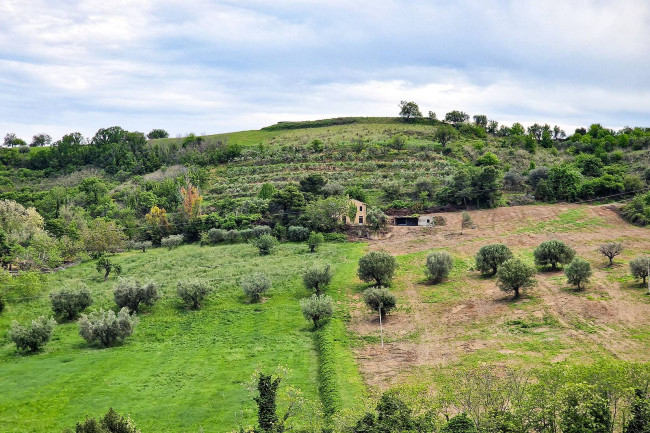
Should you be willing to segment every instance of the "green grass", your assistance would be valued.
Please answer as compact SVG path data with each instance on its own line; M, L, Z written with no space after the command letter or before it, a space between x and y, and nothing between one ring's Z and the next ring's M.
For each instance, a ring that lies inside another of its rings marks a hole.
M12 319L26 321L41 314L50 314L47 297L23 303L11 303L0 317L0 417L3 421L2 432L51 432L70 427L87 416L100 416L111 406L121 413L129 413L143 431L167 432L196 431L201 427L208 433L234 430L239 422L254 424L255 405L248 390L243 387L257 367L270 371L281 364L293 371L285 384L300 388L310 407L319 405L318 362L311 326L301 315L298 300L307 294L301 283L300 273L317 260L330 263L337 275L333 289L337 294L353 276L355 261L363 249L362 244L324 244L317 254L308 254L303 244L282 244L274 255L259 257L254 247L245 244L213 247L184 246L175 250L155 249L146 253L130 252L115 257L126 275L141 279L152 278L160 284L163 297L154 307L144 309L134 335L121 346L105 349L90 347L80 338L75 322L56 326L53 339L42 352L30 355L18 354L5 334ZM363 392L363 385L352 356L348 351L347 334L342 321L345 316L345 303L339 303L340 312L330 325L336 345L335 356L340 367L335 378L344 405L352 404ZM48 276L47 290L84 282L95 295L94 307L115 308L110 290L114 281L103 282L93 263L86 263ZM188 311L181 306L174 293L176 281L197 276L210 281L217 288L201 311ZM239 277L260 270L267 272L274 284L263 303L249 305L238 286ZM313 415L304 409L298 417L298 426L311 425Z
M549 221L535 222L531 222L526 226L516 231L515 233L535 233L552 232L556 233L571 232L587 229L591 227L608 227L604 219L599 217L589 217L586 213L584 209L571 209L561 213L554 219Z

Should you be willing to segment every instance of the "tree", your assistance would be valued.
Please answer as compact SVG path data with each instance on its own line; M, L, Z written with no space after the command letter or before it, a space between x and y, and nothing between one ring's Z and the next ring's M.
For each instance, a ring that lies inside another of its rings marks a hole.
M281 377L274 377L271 375L266 375L260 372L258 376L257 386L258 394L254 399L258 406L258 424L262 432L271 433L280 432L279 428L279 419L277 413L277 403L276 405L277 390L281 381Z
M394 274L397 265L395 258L386 252L380 251L374 251L365 255L359 259L358 272L357 272L360 279L365 282L375 281L375 286L381 286L390 282Z
M30 142L30 147L39 147L48 146L51 144L52 140L51 136L47 134L43 133L39 133L39 134L34 135L31 144Z
M439 283L448 276L453 266L453 260L450 254L444 251L434 251L429 254L426 259L425 272L427 277L431 283L435 284Z
M0 267L6 266L13 262L14 258L16 254L18 245L14 241L10 240L4 231L0 229Z
M145 216L147 234L154 245L159 246L161 245L161 240L172 232L172 227L167 218L167 214L165 209L154 205Z
M107 281L110 273L113 272L117 275L120 275L122 270L121 265L114 263L105 255L101 255L98 259L96 264L96 268L98 272L104 272L104 281Z
M436 121L438 120L437 117L436 113L432 111L429 111L428 114L428 119L435 122Z
M365 290L363 294L364 303L372 310L379 313L383 317L396 307L396 297L387 288L379 286L380 287L372 287Z
M469 117L470 118L468 114L464 112L456 110L446 113L445 118L446 122L450 122L456 124L463 123L469 121Z
M584 390L575 385L575 389L570 389L562 405L562 409L560 415L559 425L563 433L612 433L612 422L610 409L607 400L605 396L596 395L588 390Z
M552 270L556 270L559 264L563 265L571 262L575 256L575 251L564 243L558 240L549 240L541 243L534 251L534 256L535 264L542 267L550 265Z
M296 242L303 242L308 239L310 235L310 231L308 228L301 226L290 226L287 231L287 237L289 241Z
M486 115L474 115L473 118L476 125L481 127L486 128L488 124L488 120Z
M327 181L322 175L318 174L311 174L300 180L300 190L304 193L316 195L320 195L322 188L326 185Z
M631 273L633 277L638 279L642 279L642 284L645 285L646 283L646 279L649 275L650 267L650 257L646 256L644 257L637 257L630 261L629 265Z
M333 313L333 301L331 297L327 295L313 294L311 297L302 299L300 301L300 305L303 315L306 320L312 320L314 324L314 328L318 328L322 320L329 319Z
M138 242L134 242L130 245L132 245L133 249L140 250L143 252L146 252L146 250L152 248L153 244L152 241L136 241Z
M440 431L442 433L477 433L478 431L473 421L464 413L455 416L450 419L443 425Z
M188 182L186 187L181 187L180 191L182 198L182 213L185 221L190 222L198 219L201 215L201 205L203 198L197 187Z
M566 277L569 284L576 285L578 290L581 290L581 284L587 282L592 274L591 268L589 262L577 257L572 260L570 264L566 267L565 272Z
M147 134L147 138L151 140L152 139L157 139L168 138L169 134L166 130L162 129L153 129Z
M514 256L507 246L503 244L489 244L480 248L475 257L476 267L481 273L492 276L496 274L499 266Z
M312 231L309 236L307 240L307 244L310 249L310 252L313 253L315 252L317 248L320 244L324 243L324 235L321 233L314 232Z
M97 218L86 228L81 231L81 238L85 249L93 258L97 258L107 253L117 253L125 247L126 236L121 228L113 221L107 221L102 218Z
M262 185L258 194L258 197L262 199L267 200L271 198L275 193L276 192L276 188L270 183L267 182Z
M317 295L321 295L325 287L329 284L331 280L333 275L329 265L322 266L315 266L308 269L303 275L303 282L305 286L308 290L314 290Z
M517 258L511 258L503 263L499 268L496 275L497 277L497 284L500 289L505 292L509 292L514 291L514 299L518 299L520 295L520 289L527 288L533 286L536 281L532 278L535 274L535 269Z
M646 433L650 431L650 400L646 392L640 389L635 389L635 397L632 402L631 409L631 417L625 426L624 433Z
M461 217L462 217L461 222L461 235L463 230L469 228L470 230L473 226L473 221L471 216L468 212L464 211L463 210Z
M350 205L349 199L344 196L334 196L324 199L320 199L310 203L306 206L304 213L304 218L308 221L308 225L314 230L326 232L330 232L336 229L342 225L342 220L343 216L347 216Z
M399 105L400 111L399 115L407 121L417 118L422 118L422 114L418 106L415 102L411 101L409 102L402 100Z
M121 308L126 307L132 312L138 313L141 304L152 306L160 297L155 282L149 280L143 284L139 281L132 278L119 278L113 289L114 297L117 306Z
M130 315L128 307L123 307L116 316L115 311L109 310L105 312L102 308L98 311L94 311L87 315L83 313L78 322L80 335L90 344L97 342L103 347L108 347L122 341L132 334L138 320L135 315Z
M9 333L9 337L16 345L18 350L27 350L33 352L37 351L43 347L51 338L56 322L52 319L41 316L39 318L32 321L30 326L26 326L20 325L17 321L13 320Z
M441 143L443 147L447 145L446 144L455 139L458 138L459 134L457 130L453 127L449 125L443 125L436 126L436 130L434 136L437 141Z
M111 407L102 419L98 422L95 418L88 418L82 423L77 423L74 433L141 433L140 429L137 429L132 419L128 415L126 418L120 415ZM62 432L65 433L73 433L71 429L67 429Z
M386 214L378 208L374 207L367 207L366 218L366 224L372 231L377 232L386 229L388 225L388 218Z
M207 282L199 279L190 279L188 280L179 280L177 283L177 294L181 299L189 308L197 310L201 307L201 304L210 293L212 290Z
M170 250L176 248L182 244L183 240L183 235L170 235L161 239L160 243L163 248L167 248Z
M271 281L265 274L261 273L253 273L241 279L241 285L244 295L250 298L252 302L259 302L261 295L267 291L271 288Z
M276 238L269 234L263 235L258 238L252 240L252 244L258 248L260 255L268 255L272 253L273 249L277 246L278 242Z
M56 292L52 292L49 296L54 314L65 320L73 320L77 318L80 313L92 304L92 299L91 294L87 287L84 285L75 291L66 288Z
M598 251L609 259L609 267L613 266L613 258L620 254L623 250L623 245L619 242L610 242L599 246Z

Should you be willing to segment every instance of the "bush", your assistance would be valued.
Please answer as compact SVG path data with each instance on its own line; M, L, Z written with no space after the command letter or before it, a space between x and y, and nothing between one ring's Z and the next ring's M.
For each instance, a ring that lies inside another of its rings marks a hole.
M168 248L170 250L177 247L182 244L183 240L183 235L171 235L169 236L161 239L161 246L164 247Z
M310 249L310 252L313 253L315 252L317 247L324 242L324 237L322 233L311 232L307 240L307 244Z
M215 244L223 242L226 240L226 230L214 228L212 228L207 232L209 244Z
M478 431L474 423L467 415L463 413L455 416L450 419L443 425L440 431L442 433L477 433Z
M308 228L301 226L289 226L287 233L287 237L289 241L296 242L304 242L309 238L310 232Z
M225 234L225 238L226 242L233 244L241 241L241 236L239 231L237 230L228 230Z
M629 264L631 273L633 277L638 279L642 279L642 284L645 285L646 283L646 279L649 275L650 263L650 257L646 256L647 257L638 257L633 259Z
M252 241L253 245L255 245L259 250L260 255L269 255L273 250L277 246L278 242L276 238L269 234L266 234Z
M480 248L475 257L476 264L476 268L483 274L492 276L496 274L499 266L514 256L511 251L505 244L489 244Z
M98 272L104 272L104 281L107 281L110 273L113 271L116 275L120 275L122 270L121 265L113 263L109 258L102 254L98 259L96 264L96 268Z
M360 279L365 282L371 282L373 279L378 287L391 281L397 266L395 258L386 252L380 251L373 251L364 256L359 259L358 272L357 272Z
M396 307L396 297L386 288L380 286L366 289L363 294L364 303L371 309L374 311L380 311L381 316L383 317Z
M140 430L136 428L134 423L129 416L125 418L116 413L113 408L110 408L106 415L99 422L94 418L88 418L82 423L77 423L74 433L140 433ZM65 433L73 433L72 429L67 429L62 432Z
M449 253L442 251L436 251L428 254L426 261L426 275L431 283L435 284L439 283L449 275L449 273L453 267L453 259Z
M239 230L239 235L243 241L247 242L257 237L254 229L242 229L244 230Z
M265 225L261 225L257 226L254 226L253 229L254 236L258 238L265 235L271 235L272 231L270 227Z
M618 255L622 253L623 247L620 242L610 242L599 246L598 251L609 259L609 266L613 266L613 258Z
M189 308L195 309L199 309L203 301L209 294L212 291L207 282L196 279L191 279L189 280L181 281L179 280L177 284L177 294Z
M627 221L640 226L645 226L650 224L650 191L644 194L635 196L629 203L621 208L621 214Z
M303 275L303 282L305 286L308 290L315 290L316 295L320 295L323 289L330 283L332 276L333 276L329 265L323 267L315 266L307 270Z
M259 302L261 295L267 291L271 288L271 282L265 274L261 273L255 273L243 278L241 282L241 285L244 295L250 298L252 302Z
M376 232L378 231L385 230L388 225L388 219L387 215L378 208L372 207L367 207L366 224L369 229Z
M41 316L37 319L32 321L29 327L20 325L17 321L13 321L9 333L9 337L16 345L18 350L26 350L34 352L41 348L50 340L56 323L53 319Z
M338 233L333 232L329 233L324 233L323 236L323 240L326 242L346 242L347 240L347 236L343 233Z
M149 281L143 284L131 278L119 278L113 290L116 304L121 308L127 307L131 312L138 312L141 304L152 306L159 297L156 285L153 281Z
M520 295L520 289L530 287L536 283L532 277L535 275L535 269L516 258L511 258L502 264L497 271L497 284L502 291L507 292L514 291L514 298L517 299Z
M534 256L535 264L542 267L550 265L552 270L556 270L559 264L567 264L571 262L575 256L575 251L564 243L558 240L549 240L541 243L534 251Z
M132 245L133 249L140 250L143 252L146 252L146 250L152 248L153 244L152 245L152 241L140 241L136 242L133 242Z
M2 313L5 307L5 303L3 299L0 296L0 313Z
M300 305L303 315L306 320L312 320L314 324L314 328L317 328L320 324L322 320L329 319L333 313L333 301L331 297L327 295L320 295L314 294L309 298L300 299Z
M108 347L122 341L133 333L134 328L138 320L135 315L130 315L128 307L123 307L117 315L111 310L105 311L102 309L92 312L88 315L82 314L78 322L80 335L90 344L97 342L104 347Z
M75 320L81 312L92 304L92 298L90 292L86 286L82 286L79 290L75 291L66 288L57 292L54 292L49 295L54 314L64 320Z
M565 269L565 274L567 278L567 282L572 285L576 285L579 291L581 289L581 284L588 282L589 278L592 274L591 268L589 262L580 258L576 257L571 262Z

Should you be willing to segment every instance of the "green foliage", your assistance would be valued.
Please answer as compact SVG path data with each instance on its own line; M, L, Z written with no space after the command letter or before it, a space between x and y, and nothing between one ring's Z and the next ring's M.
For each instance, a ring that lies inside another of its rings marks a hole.
M312 232L311 232L307 240L307 244L309 248L311 253L317 252L316 251L317 247L323 243L324 241L324 237L322 233Z
M373 251L359 259L359 264L357 273L360 279L365 282L375 281L375 286L381 286L389 283L392 279L397 266L395 258L388 253L383 251Z
M345 189L345 194L349 196L352 200L353 199L363 202L367 202L367 193L365 189L358 185L354 185L349 187Z
M171 235L161 239L161 246L170 250L176 248L182 244L183 240L183 235Z
M258 197L266 200L271 198L275 193L277 191L273 184L267 182L262 185L258 194Z
M145 305L152 306L160 297L155 283L151 279L143 284L133 278L124 278L120 277L114 286L113 291L115 302L119 308L127 308L132 312L138 312L141 305Z
M506 292L510 292L514 291L514 298L517 299L520 294L520 289L531 287L536 283L533 277L536 271L533 267L528 265L519 259L511 258L503 263L499 268L496 275L497 279L497 284L502 291Z
M94 418L87 418L83 423L77 423L74 433L141 433L140 429L137 429L132 419L128 415L126 418L118 414L113 408L109 408L109 410L99 422ZM71 429L67 429L62 433L73 433Z
M309 238L310 232L308 228L301 226L290 226L287 231L287 237L289 241L296 242L304 242Z
M558 264L562 265L570 263L575 256L575 251L564 243L558 240L549 240L541 243L534 251L535 265L544 267L550 265L552 270L557 270Z
M538 181L535 193L537 198L548 201L574 201L578 196L582 179L581 174L571 167L567 165L556 165L549 169L547 179Z
M50 293L49 297L54 314L64 320L73 320L77 318L80 313L92 304L92 300L91 293L85 285L82 285L78 290L74 291L68 288L63 289L59 291Z
M569 389L560 415L560 420L559 424L563 433L610 433L612 430L612 422L610 410L606 396L595 393L591 390L583 386L576 386Z
M56 322L52 319L41 315L38 319L32 320L29 326L20 325L17 321L13 321L9 333L9 337L16 345L18 350L27 350L33 352L40 350L51 338Z
M147 135L148 140L149 139L157 139L168 138L169 134L166 130L162 129L152 129Z
M314 290L317 295L321 295L323 291L329 284L333 275L329 265L323 266L315 266L307 269L303 275L303 285L309 290Z
M142 252L146 252L146 250L151 248L154 246L153 245L152 241L138 241L132 243L132 248L137 250L141 250Z
M468 212L463 211L462 213L461 226L461 230L463 229L472 228L473 226L473 220L471 216Z
M475 257L476 267L482 274L492 276L496 274L499 266L514 256L507 246L503 244L489 244L480 248Z
M280 424L277 412L277 406L276 401L278 388L281 381L281 377L276 377L259 373L257 384L258 395L254 399L258 406L258 422L261 432L271 433L280 432Z
M446 278L453 267L453 259L450 254L444 251L434 251L427 255L425 267L425 272L429 281L434 284L438 284Z
M98 311L94 311L87 315L83 313L78 322L80 335L90 344L98 343L103 347L108 347L122 341L131 335L139 319L134 315L130 315L128 307L123 307L116 316L114 311L110 310L106 311L102 309Z
M342 218L348 215L348 211L350 203L347 197L341 196L335 196L324 199L320 199L310 203L306 207L304 213L304 217L313 230L327 232L334 231L342 225Z
M263 273L254 273L242 278L241 285L244 295L250 298L252 302L259 302L262 295L271 288L271 282L267 275Z
M578 290L581 290L581 286L583 283L587 283L592 274L590 263L585 260L575 257L565 269L565 274L567 278L567 283L577 286Z
M462 111L456 110L454 110L445 114L445 121L450 122L456 124L463 123L469 121L469 117L470 118L468 114Z
M212 290L210 286L206 281L194 278L187 280L179 280L177 283L177 293L186 306L197 311L200 308L202 303Z
M371 412L365 414L350 431L354 433L370 433L415 432L427 432L434 431L434 426L431 417L426 413L421 416L415 415L413 409L393 392L384 392L375 409L376 414Z
M117 275L120 275L122 271L121 264L113 263L106 255L101 255L98 259L96 264L96 268L98 272L104 272L104 281L107 281L110 273L113 272Z
M403 187L401 182L395 181L390 181L392 182L387 182L382 185L381 188L383 192L384 196L386 200L391 201L399 199L402 197L402 191Z
M315 195L320 195L323 187L328 182L322 175L318 174L309 174L304 178L300 180L300 190L304 193Z
M306 320L311 320L314 324L314 328L318 328L322 323L321 321L329 319L333 313L333 301L331 297L327 295L313 294L311 297L302 299L300 301L301 310Z
M406 136L405 136L401 134L397 134L392 137L389 143L389 146L394 149L398 151L403 150L406 145L407 140Z
M650 192L644 193L646 194L636 196L626 205L622 207L621 212L622 216L628 221L636 225L643 226L650 225Z
M259 237L260 238L253 239L251 243L258 248L260 255L267 255L271 254L274 249L278 244L278 242L276 238L269 234L267 234Z
M473 421L464 413L462 413L453 417L443 425L440 431L442 433L479 433Z
M400 111L399 115L407 121L412 119L421 118L422 114L418 106L415 102L411 101L406 101L402 100L399 105Z
M364 302L371 310L380 312L381 316L384 316L396 307L397 301L395 295L390 292L388 288L379 286L377 287L372 287L365 290L363 294L363 298Z
M650 400L646 391L639 389L635 389L635 395L631 407L631 417L625 426L624 433L647 433L650 429Z
M642 283L644 286L649 275L650 267L650 256L640 256L642 257L637 257L630 261L629 265L631 274L634 278L638 279L642 279Z
M598 251L609 259L609 266L612 266L614 257L620 255L623 250L623 245L619 242L609 242L599 246Z
M382 230L386 229L388 225L388 218L385 213L378 208L374 207L368 207L366 214L366 224L371 230L376 232Z

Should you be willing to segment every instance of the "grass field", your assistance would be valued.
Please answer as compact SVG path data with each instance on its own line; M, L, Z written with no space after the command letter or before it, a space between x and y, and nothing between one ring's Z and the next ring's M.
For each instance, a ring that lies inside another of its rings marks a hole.
M174 250L156 249L146 252L129 252L115 256L126 276L156 280L164 296L156 305L143 311L133 336L121 346L105 349L91 347L79 336L76 322L56 326L53 339L40 353L29 355L17 354L6 333L12 319L24 322L41 314L50 315L47 293L64 285L75 286L83 281L95 295L93 307L114 308L111 290L114 281L104 282L92 263L85 263L49 276L41 298L20 303L12 302L0 317L0 414L3 432L51 432L70 427L87 416L100 416L111 406L121 413L130 413L143 432L194 432L202 428L208 433L234 430L238 423L254 424L256 410L251 393L243 386L257 368L272 370L281 364L293 371L285 384L300 388L308 404L298 417L298 426L321 422L315 410L319 405L319 362L311 326L301 315L298 300L307 295L300 278L302 271L315 262L330 263L337 274L329 292L340 302L338 314L323 331L331 334L336 342L336 359L340 366L333 380L337 383L339 403L346 405L361 398L364 387L348 346L345 325L345 284L354 277L356 261L364 249L362 244L324 244L317 254L309 254L304 244L282 244L273 255L261 257L253 246L244 244L212 247L184 246ZM216 289L201 311L186 311L175 296L176 281L197 276L209 280ZM262 303L252 305L245 300L238 285L239 277L257 271L264 271L272 278L273 286Z

